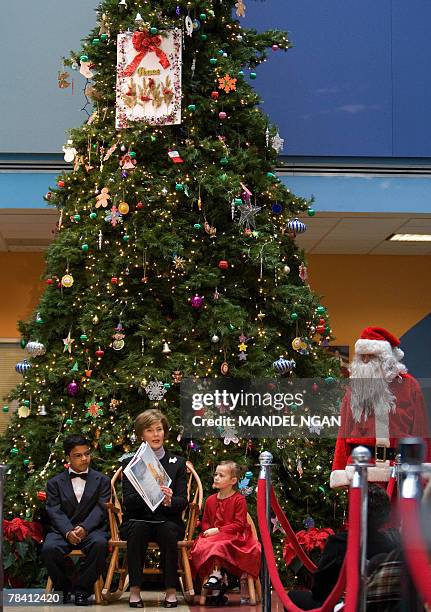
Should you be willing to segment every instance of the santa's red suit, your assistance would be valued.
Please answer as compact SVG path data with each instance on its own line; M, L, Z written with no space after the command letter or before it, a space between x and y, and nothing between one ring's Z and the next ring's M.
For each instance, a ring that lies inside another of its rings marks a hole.
M349 485L353 475L354 470L350 456L353 449L359 445L368 446L373 456L371 462L377 464L368 470L368 480L376 482L388 482L391 472L391 468L400 439L409 436L417 436L425 439L427 443L426 462L431 462L431 446L429 442L429 430L426 406L420 386L414 377L405 373L405 368L387 385L395 400L395 404L386 417L387 436L383 439L376 439L376 420L374 414L363 412L360 419L355 419L351 408L352 388L348 389L343 399L341 407L341 422L337 438L330 482L331 488ZM381 328L366 328L355 347L355 353L380 355L391 351L399 362L403 355L398 348L399 340ZM380 426L383 419L379 419Z

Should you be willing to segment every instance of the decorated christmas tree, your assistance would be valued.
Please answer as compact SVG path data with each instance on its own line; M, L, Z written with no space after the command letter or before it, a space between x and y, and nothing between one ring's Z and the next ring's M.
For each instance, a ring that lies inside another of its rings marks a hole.
M331 335L326 311L308 285L304 258L295 243L295 235L306 230L306 216L315 214L309 203L291 193L275 174L281 140L276 129L259 107L259 96L249 83L268 54L291 47L286 34L275 30L261 33L240 26L245 7L241 0L103 0L97 10L98 24L67 62L87 79L86 94L94 104L84 125L71 131L64 155L74 166L60 177L45 199L60 212L56 237L46 256L46 288L32 320L21 324L22 341L30 358L16 366L24 380L10 395L20 403L2 442L3 461L10 466L6 489L6 508L10 515L33 519L44 505L46 481L63 467L62 439L68 433L81 432L93 442L95 466L111 476L117 467L119 457L138 448L132 426L135 415L149 407L158 407L167 415L172 427L169 446L191 459L202 476L208 494L213 466L228 455L253 473L248 489L252 503L258 452L270 449L278 465L274 475L282 500L288 501L288 514L297 530L309 514L318 526L332 525L342 506L328 489L332 442L306 438L296 440L223 438L203 441L183 437L179 409L180 382L183 378L228 376L233 378L318 377L323 380L337 373L322 345Z

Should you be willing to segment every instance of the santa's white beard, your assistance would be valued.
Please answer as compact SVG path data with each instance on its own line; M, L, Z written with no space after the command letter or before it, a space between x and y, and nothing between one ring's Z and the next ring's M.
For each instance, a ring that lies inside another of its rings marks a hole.
M364 415L365 419L370 415L374 414L376 418L376 437L387 437L388 414L395 411L396 399L389 388L389 384L400 371L405 371L405 366L393 360L399 366L394 368L394 364L382 359L373 359L367 363L363 362L360 356L355 356L350 367L351 377L351 408L354 420L358 423Z

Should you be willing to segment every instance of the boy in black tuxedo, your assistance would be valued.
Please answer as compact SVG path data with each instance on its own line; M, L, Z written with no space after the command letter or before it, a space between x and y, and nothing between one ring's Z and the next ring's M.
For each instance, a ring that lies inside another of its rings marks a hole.
M68 603L70 599L71 584L68 574L69 560L65 555L74 549L81 549L85 555L80 565L75 592L75 605L84 606L88 605L88 596L93 590L93 585L104 568L108 545L106 510L105 504L109 501L111 493L110 478L90 468L90 448L88 440L80 435L70 435L64 440L63 447L70 467L49 480L47 484L47 511L50 521L50 531L47 535L42 548L42 556L56 590L63 590L63 603Z

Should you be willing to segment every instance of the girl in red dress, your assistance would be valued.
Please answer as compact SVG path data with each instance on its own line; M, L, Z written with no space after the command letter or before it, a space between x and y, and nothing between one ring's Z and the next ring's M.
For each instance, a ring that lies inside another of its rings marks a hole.
M247 522L247 506L244 496L234 488L240 477L241 469L234 461L223 461L217 466L214 478L213 488L218 489L218 493L210 496L206 501L204 513L201 523L201 533L195 541L190 554L192 573L201 577L210 575L208 580L203 586L207 589L211 589L215 604L226 603L227 599L222 595L226 588L225 578L222 574L222 568L234 575L244 577L249 574L256 578L259 576L261 545L253 536L250 526ZM242 590L241 597L245 599L246 593Z

